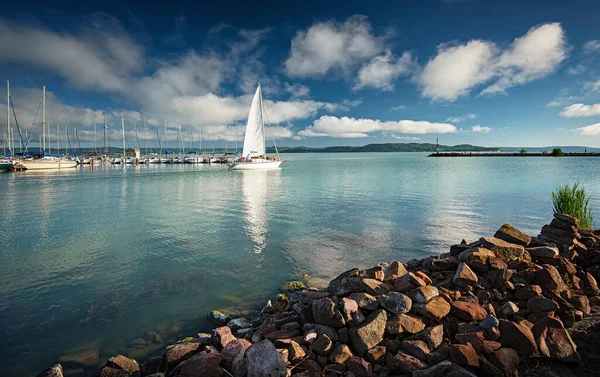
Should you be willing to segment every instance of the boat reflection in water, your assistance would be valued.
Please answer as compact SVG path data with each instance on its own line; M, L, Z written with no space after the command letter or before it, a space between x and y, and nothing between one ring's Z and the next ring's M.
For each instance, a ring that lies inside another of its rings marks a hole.
M250 237L254 244L254 253L261 254L267 245L268 222L267 207L267 203L269 199L278 189L281 178L281 170L248 170L239 172L242 176L242 197L244 206L245 218L245 227L246 234Z

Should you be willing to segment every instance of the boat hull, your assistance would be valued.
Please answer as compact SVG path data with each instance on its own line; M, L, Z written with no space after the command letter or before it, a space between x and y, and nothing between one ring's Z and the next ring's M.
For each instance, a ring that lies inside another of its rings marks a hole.
M0 163L0 171L7 171L11 169L12 169L12 163Z
M20 165L24 166L26 170L33 170L54 169L58 169L77 168L77 162L69 160L53 161L38 161L32 160L34 161L21 161Z
M282 162L283 161L279 161L259 160L261 161L241 162L236 162L231 165L231 170L256 170L275 169L279 168Z

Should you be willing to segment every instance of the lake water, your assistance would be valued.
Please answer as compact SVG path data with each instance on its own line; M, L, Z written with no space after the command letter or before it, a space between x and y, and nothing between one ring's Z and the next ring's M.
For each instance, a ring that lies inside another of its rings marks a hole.
M84 349L91 365L97 349L100 362L120 352L142 359L157 346L143 344L150 330L159 334L165 343L211 328L205 314L213 308L259 308L276 294L280 283L308 274L312 284L355 266L370 267L381 261L410 259L445 252L451 244L492 234L506 221L534 236L552 217L550 193L557 185L579 181L592 196L592 206L600 216L599 158L427 158L425 154L401 153L351 154L292 154L280 171L230 171L224 166L187 165L106 167L94 170L86 168L57 172L28 172L0 174L1 199L0 204L0 360L4 376L33 376L67 354Z

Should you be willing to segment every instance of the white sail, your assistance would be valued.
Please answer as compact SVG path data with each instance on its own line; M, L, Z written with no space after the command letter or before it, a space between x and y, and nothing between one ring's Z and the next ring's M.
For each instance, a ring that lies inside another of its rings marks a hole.
M259 84L253 99L248 118L245 134L243 149L243 157L251 156L249 157L265 156L266 152L264 132L263 109L261 87Z

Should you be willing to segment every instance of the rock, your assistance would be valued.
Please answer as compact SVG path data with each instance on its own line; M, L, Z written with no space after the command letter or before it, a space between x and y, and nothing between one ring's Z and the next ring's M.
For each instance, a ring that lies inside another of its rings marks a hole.
M465 288L469 286L477 285L478 280L477 276L471 269L468 265L464 263L460 263L452 280L454 284L460 287Z
M235 362L239 360L244 358L246 347L244 343L238 339L227 344L227 346L223 348L221 352L223 365L226 369L231 371Z
M325 334L333 341L335 342L339 340L338 332L334 329L330 327L323 325L309 323L305 323L303 327L304 332L306 333L312 330L314 331L316 335L320 335ZM342 330L344 329L339 329Z
M478 356L475 350L470 343L465 344L467 345L461 344L459 345L455 344L450 346L451 356L452 362L462 366L477 368L479 367L479 361Z
M94 376L97 377L130 377L129 374L124 371L117 369L105 366L101 368L101 370Z
M485 338L483 331L473 331L475 332L461 333L457 333L455 336L455 341L460 344L466 345L469 342L478 354L482 349Z
M106 366L116 369L125 371L125 372L133 377L138 377L141 375L140 371L140 367L136 361L126 357L122 355L117 355L119 356L109 358L106 364Z
M246 358L239 360L234 363L231 373L232 376L228 376L231 377L247 377L248 369L248 363Z
M582 311L584 315L588 316L591 312L590 302L587 296L581 295L574 295L568 300L570 304L572 304L575 309L580 310Z
M233 319L228 315L219 310L211 310L207 315L209 320L214 324L218 326L225 326Z
M322 298L313 302L312 307L312 312L316 323L327 326L337 329L344 327L345 323L344 318L338 309L336 309L334 302L329 298Z
M179 343L168 346L163 354L163 358L166 362L169 370L173 368L178 364L194 355L197 352L200 345L199 343L191 342L184 343Z
M397 316L389 316L387 320L386 327L386 332L392 335L397 335L404 332L411 334L415 334L424 329L426 326L425 324L420 318L405 314Z
M502 305L501 310L504 315L507 316L513 315L519 312L519 307L514 303L510 301L508 301Z
M446 271L455 270L459 263L460 263L458 259L455 257L450 257L438 259L434 259L432 262L432 266L435 270L440 271Z
M533 297L527 301L527 309L533 312L546 312L555 311L558 309L558 305L552 300L541 297Z
M500 341L503 347L507 347L516 349L521 357L526 357L537 353L537 346L531 330L527 327L508 320L500 320L500 325L499 325L501 337Z
M352 352L351 351L347 345L339 343L337 343L333 348L333 349L329 357L329 359L332 363L339 364L343 364L349 357L353 356Z
M507 377L518 377L519 354L515 349L507 348L501 348L496 351L488 355L489 359L492 363L495 366Z
M578 228L580 223L580 220L570 215L557 213L554 213L554 218L555 218Z
M494 237L500 239L509 243L514 244L525 246L528 246L531 241L531 237L523 233L509 224L504 224L494 235Z
M352 293L348 298L357 302L359 308L371 311L377 310L379 304L374 296L364 292L362 293Z
M516 244L507 242L501 239L493 237L483 237L479 239L483 246L496 254L502 261L508 262L521 259L524 253L524 246Z
M392 261L385 269L385 276L384 280L387 281L392 281L403 275L405 275L407 272L406 268L399 262L397 261Z
M353 346L359 355L363 355L368 350L381 342L385 331L387 316L384 310L380 309L372 313L360 327L349 329L349 336Z
M389 292L389 294L384 294L377 297L377 299L381 307L382 307L392 314L397 315L403 314L409 312L412 307L412 300L407 296L401 293L397 292Z
M450 304L445 300L439 296L431 299L425 304L420 303L416 303L413 305L414 311L432 320L439 321L445 317L450 312L451 308Z
M285 339L291 339L301 335L301 332L297 330L289 331L288 332L282 331L277 330L270 333L265 336L264 339L267 339L273 341Z
M475 303L464 301L454 301L451 305L451 311L453 315L462 320L470 322L475 321L480 321L487 317L487 312L479 305Z
M420 340L424 341L428 348L432 351L438 348L441 344L443 340L444 330L442 325L438 325L436 326L432 326L425 329L411 337L411 339Z
M94 348L87 349L76 351L59 357L59 362L70 362L82 365L83 366L97 366L99 362L99 353L98 349Z
M566 291L567 287L555 267L547 264L544 264L540 270L536 272L535 280L535 284L539 285L543 290L551 290L559 292Z
M517 300L524 300L522 301L528 300L531 298L541 296L542 292L540 286L536 285L531 285L521 288L516 291L515 291L514 295Z
M405 293L410 291L420 286L426 286L427 284L425 281L413 273L409 272L401 276L394 281L394 285L393 287L394 291Z
M319 336L315 342L311 345L311 348L315 353L326 356L330 353L332 349L333 343L329 337L324 334Z
M233 319L227 323L227 326L233 330L231 331L236 331L240 329L252 328L252 323L247 319L243 317L239 318Z
M300 324L299 323L294 321L295 322L289 322L282 325L280 329L283 332L288 332L301 329L300 328Z
M303 282L299 281L288 281L281 285L280 289L285 292L299 291L304 290L307 288L305 284Z
M37 377L64 377L63 372L63 370L61 364L56 364L51 367L45 370L36 376Z
M219 365L222 359L222 355L218 353L204 353L193 356L181 364L181 371L179 375L181 377L194 377L198 376L209 377L225 377L228 375Z
M298 362L306 356L306 353L302 347L297 342L293 341L291 341L288 350L288 356L289 360L293 363L297 363Z
M559 253L559 252L558 248L549 246L540 246L538 247L528 248L527 250L532 257L541 258L554 258L558 257Z
M332 295L341 297L353 292L357 290L359 286L360 282L359 273L360 273L359 269L355 268L344 272L331 281L327 289Z
M366 355L366 359L370 362L374 364L381 364L384 362L385 358L385 354L387 350L385 346L376 346L367 351Z
M485 377L504 377L504 373L489 361L486 357L483 356L479 356L480 371L482 376Z
M501 343L494 341L488 340L484 340L481 347L480 351L485 354L491 353L495 351L500 348L501 348Z
M409 293L409 297L415 302L420 303L425 303L431 299L435 297L439 296L439 292L437 288L433 286L429 285L423 287L419 287Z
M420 360L403 352L399 352L397 355L393 356L390 353L386 358L386 363L393 369L409 375L419 370L425 369L428 367L427 364Z
M581 358L577 351L577 348L569 334L560 320L554 317L547 316L540 320L533 326L532 331L534 338L535 338L541 354L546 357L566 363L579 363Z
M384 272L384 268L381 266L378 266L371 268L364 271L365 276L368 278L374 279L380 281L384 281L385 276Z
M476 375L460 366L449 361L443 361L429 368L413 372L412 377L476 377Z
M376 296L379 295L386 295L392 290L391 286L383 282L373 279L365 278L360 281L360 291Z
M401 345L404 351L410 355L416 357L421 360L427 361L427 356L430 352L430 350L427 346L425 342L421 340L404 340Z
M359 318L363 320L362 316L358 314L359 310L359 307L357 302L351 299L347 298L342 298L338 304L339 310L346 324L348 324L356 319L358 323L356 324L360 324L361 320Z
M279 377L280 373L285 372L285 365L282 367L277 349L275 347L269 340L263 340L252 345L247 351L248 377Z
M355 356L351 356L344 363L350 373L357 377L370 377L372 373L372 368L370 364L365 360L359 357Z
M222 326L217 328L213 330L212 340L211 340L213 344L220 349L224 348L229 342L236 340L235 336L232 335L230 328L226 326Z
M141 368L142 376L146 376L167 371L167 367L166 363L163 358L164 353L163 355L158 355L152 356L147 359L142 363Z

